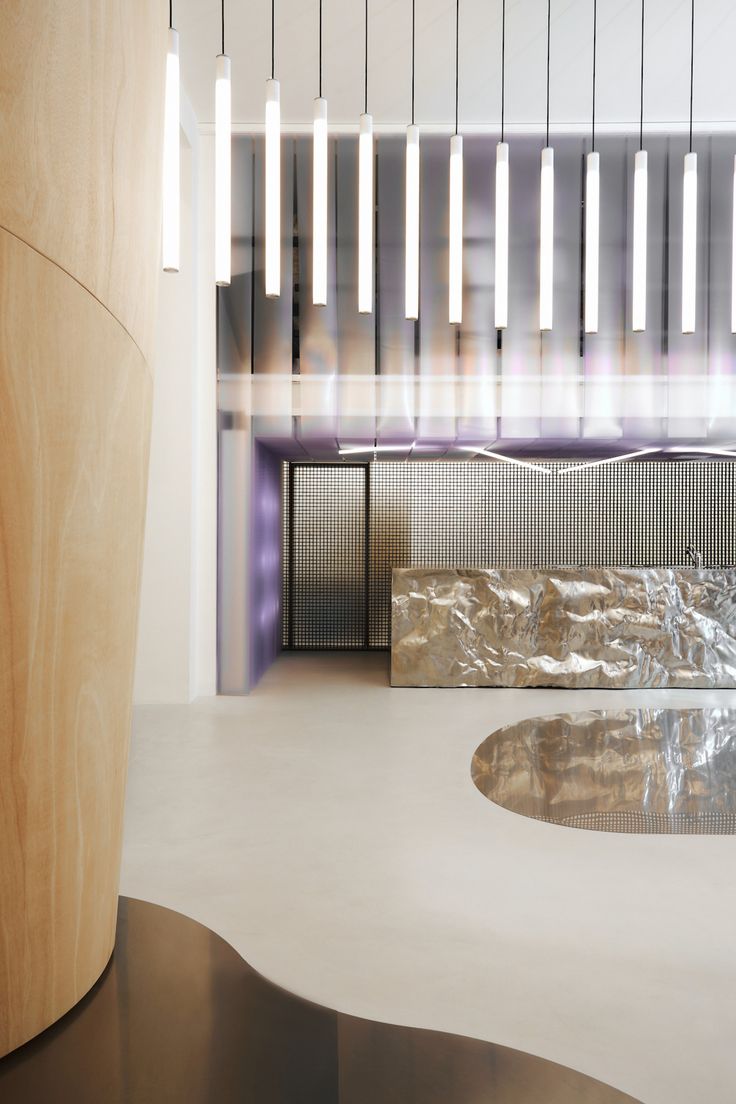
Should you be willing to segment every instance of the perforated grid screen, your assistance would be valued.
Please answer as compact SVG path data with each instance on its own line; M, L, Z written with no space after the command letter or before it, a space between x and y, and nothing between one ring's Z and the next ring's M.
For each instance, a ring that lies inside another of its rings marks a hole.
M603 465L563 475L570 462L549 462L542 465L546 473L501 463L433 461L375 462L368 466L284 465L284 646L298 648L387 648L390 644L391 571L394 566L446 567L599 565L624 566L684 565L690 562L685 549L690 542L702 555L704 566L736 564L736 464L729 461L689 462L641 461ZM365 534L369 533L367 565Z

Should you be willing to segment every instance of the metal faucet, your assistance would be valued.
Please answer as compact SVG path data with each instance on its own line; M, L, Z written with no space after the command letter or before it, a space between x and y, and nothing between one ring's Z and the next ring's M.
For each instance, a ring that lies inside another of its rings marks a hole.
M686 547L686 555L689 556L693 564L697 569L702 567L703 556L701 552L697 550L691 540Z

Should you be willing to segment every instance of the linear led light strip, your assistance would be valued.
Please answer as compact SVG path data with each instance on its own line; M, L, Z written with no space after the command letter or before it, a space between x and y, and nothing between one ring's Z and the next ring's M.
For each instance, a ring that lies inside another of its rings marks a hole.
M549 476L552 474L550 469L545 468L538 464L492 451L487 449L469 446L458 446L459 451L472 453L475 455L480 455L509 464L531 470L539 474Z
M629 453L587 462L559 470L558 474L562 476L576 473L596 467L627 460L653 453L661 451L661 448L653 447L639 450Z
M370 453L387 452L401 452L414 449L416 445L416 441L412 441L411 443L387 445L357 446L349 446L338 449L338 455L354 455Z

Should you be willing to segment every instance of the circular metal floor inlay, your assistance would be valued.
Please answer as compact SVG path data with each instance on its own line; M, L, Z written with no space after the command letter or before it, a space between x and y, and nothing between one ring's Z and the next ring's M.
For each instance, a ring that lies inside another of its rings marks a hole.
M736 834L736 711L723 709L643 709L623 711L592 711L528 719L500 729L485 740L474 754L471 773L475 785L487 798L506 809L533 818L572 827L615 832L694 834Z

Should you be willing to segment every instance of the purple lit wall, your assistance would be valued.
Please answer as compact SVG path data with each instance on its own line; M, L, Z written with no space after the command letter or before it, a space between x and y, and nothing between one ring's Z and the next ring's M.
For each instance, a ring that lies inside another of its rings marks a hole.
M281 589L281 466L278 457L257 440L253 446L250 528L250 609L249 686L253 688L280 651Z

